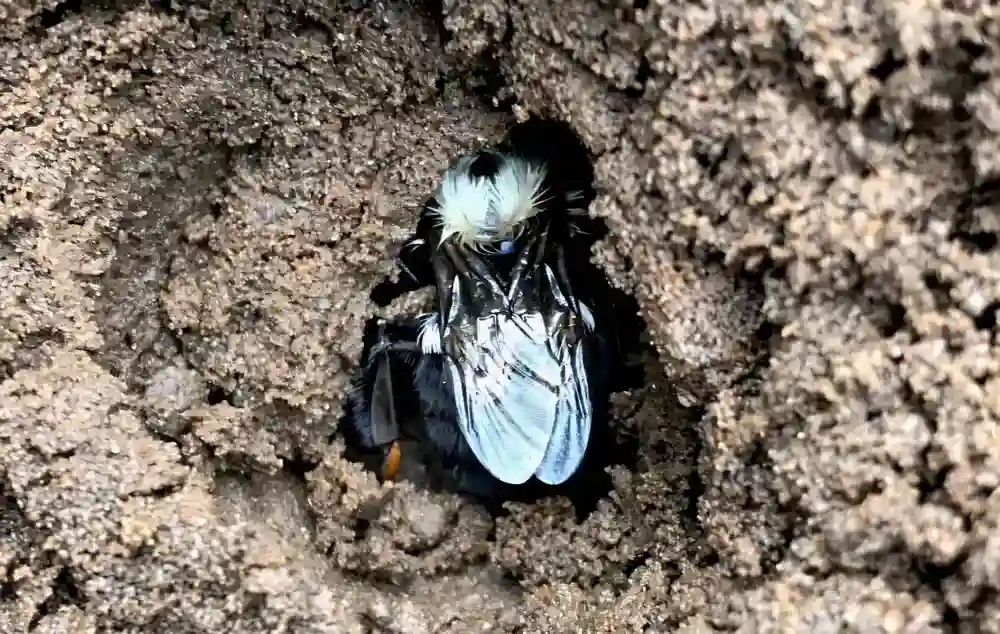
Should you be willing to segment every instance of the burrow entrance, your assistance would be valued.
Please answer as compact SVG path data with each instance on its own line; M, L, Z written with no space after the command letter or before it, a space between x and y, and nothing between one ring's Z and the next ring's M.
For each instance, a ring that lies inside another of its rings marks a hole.
M552 487L533 479L518 487L498 486L487 494L456 488L449 478L438 473L436 459L419 431L407 434L418 426L406 424L421 415L407 367L393 367L393 391L401 417L403 454L418 463L402 470L400 477L432 490L452 490L466 495L496 512L508 501L533 502L543 497L562 495L570 499L581 517L588 515L613 487L606 467L620 465L632 470L636 468L637 440L614 433L616 414L610 405L595 418L587 455L582 466L566 483ZM574 237L576 247L568 252L568 267L576 281L582 279L610 317L618 351L618 367L624 370L615 379L615 392L642 388L646 381L645 367L657 354L646 341L646 327L635 298L613 286L604 271L589 259L595 246L608 235L608 229L604 220L588 217L579 222L583 232ZM555 120L535 118L516 125L509 130L506 141L517 151L544 158L559 187L583 191L587 208L595 197L593 164L588 149L567 124ZM383 451L366 449L350 419L354 410L347 405L339 427L347 442L347 458L378 472L385 455ZM404 294L390 278L373 288L371 299L377 306L386 307ZM358 363L367 358L378 337L378 318L373 316L365 325L363 353Z

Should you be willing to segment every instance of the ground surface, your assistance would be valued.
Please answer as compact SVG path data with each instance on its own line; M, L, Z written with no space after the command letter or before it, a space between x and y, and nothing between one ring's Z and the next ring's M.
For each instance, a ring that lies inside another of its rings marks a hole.
M995 318L1000 299L1000 49L1000 10L973 2L891 1L646 3L446 0L429 6L320 0L183 2L2 0L0 12L0 632L777 632L1000 632L1000 359ZM619 398L620 433L639 444L638 467L615 472L616 488L581 525L560 499L518 507L499 522L451 495L425 493L408 483L384 488L343 454L336 431L345 382L359 351L370 289L392 266L385 257L412 226L415 210L454 153L504 132L512 117L490 107L492 97L516 112L568 120L594 152L600 196L593 208L613 229L599 256L617 282L637 295L662 361L650 364L648 387Z

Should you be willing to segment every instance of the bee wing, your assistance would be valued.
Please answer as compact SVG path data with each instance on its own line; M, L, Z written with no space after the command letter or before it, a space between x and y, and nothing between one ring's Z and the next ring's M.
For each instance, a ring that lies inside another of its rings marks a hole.
M586 451L591 431L592 409L588 379L584 363L584 347L579 342L571 349L564 345L560 366L563 372L554 424L544 458L535 473L539 480L547 484L559 484L567 480L578 468Z
M463 342L457 358L448 357L446 364L455 394L460 429L479 461L497 478L510 484L522 484L535 474L544 482L555 484L564 481L578 466L589 438L590 408L585 376L582 372L582 353L578 350L571 353L566 346L556 347L549 341L544 319L538 313L518 316L491 317L477 320L475 341Z

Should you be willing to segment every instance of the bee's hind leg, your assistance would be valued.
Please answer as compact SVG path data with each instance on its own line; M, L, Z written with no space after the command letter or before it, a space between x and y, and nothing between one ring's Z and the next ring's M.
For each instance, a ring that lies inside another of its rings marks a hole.
M349 424L358 443L364 450L375 452L381 461L377 469L382 479L393 479L399 470L401 455L400 440L400 396L413 387L401 384L412 380L412 370L397 361L419 350L415 337L411 337L413 326L407 320L393 323L379 322L377 326L376 339L369 352L363 359L348 398Z

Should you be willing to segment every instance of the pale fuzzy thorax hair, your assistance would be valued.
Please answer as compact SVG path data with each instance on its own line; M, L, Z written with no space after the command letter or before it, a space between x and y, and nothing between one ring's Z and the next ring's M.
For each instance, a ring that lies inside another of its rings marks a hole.
M436 195L432 211L437 214L441 232L441 242L453 236L459 243L474 249L481 249L487 243L516 236L523 228L522 223L536 215L544 201L543 185L546 173L545 166L512 156L503 156L498 173L492 176L474 177L469 174L469 168L477 156L471 155L463 158L446 173Z

